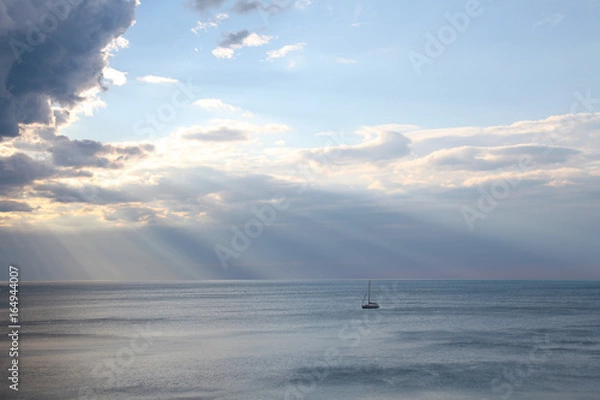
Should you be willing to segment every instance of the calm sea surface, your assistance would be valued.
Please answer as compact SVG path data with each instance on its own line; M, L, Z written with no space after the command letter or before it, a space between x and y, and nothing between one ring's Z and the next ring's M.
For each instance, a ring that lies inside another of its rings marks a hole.
M380 310L362 310L360 306L366 286L365 281L326 281L310 282L230 281L220 282L113 284L102 283L34 284L20 287L21 323L19 350L20 382L18 396L8 389L7 371L2 374L1 398L46 399L417 399L600 399L600 282L480 282L434 281L373 281L373 297L381 304ZM2 292L2 353L7 354L7 291ZM7 356L2 357L2 371L8 369Z

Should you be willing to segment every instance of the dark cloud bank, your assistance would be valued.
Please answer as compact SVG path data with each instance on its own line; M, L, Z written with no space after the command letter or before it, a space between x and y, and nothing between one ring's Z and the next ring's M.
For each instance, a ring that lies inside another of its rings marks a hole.
M115 39L121 36L134 22L135 0L0 0L0 140L18 136L29 124L36 123L47 124L46 128L35 128L41 140L34 150L47 152L50 157L43 160L35 159L23 152L0 157L0 195L19 197L24 187L43 179L93 175L88 169L101 168L120 168L130 159L140 157L154 148L150 145L115 146L91 140L72 140L65 136L58 135L56 127L68 121L68 109L83 100L79 94L93 87L102 87L102 71L108 64L107 46ZM0 212L17 211L32 211L26 203L4 202L0 208ZM14 143L15 149L23 151L32 150L32 144ZM63 110L51 110L52 105L59 105ZM55 196L62 199L74 196Z
M128 0L0 0L0 138L19 136L19 124L46 123L52 122L51 104L58 104L68 108L82 100L80 93L95 86L101 85L103 68L107 65L106 45L124 33L134 20L135 2Z

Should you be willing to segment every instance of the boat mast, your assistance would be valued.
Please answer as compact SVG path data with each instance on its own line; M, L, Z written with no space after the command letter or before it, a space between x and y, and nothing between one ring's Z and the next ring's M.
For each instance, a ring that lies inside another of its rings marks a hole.
M369 280L368 285L368 303L371 303L370 297L371 289L371 280Z

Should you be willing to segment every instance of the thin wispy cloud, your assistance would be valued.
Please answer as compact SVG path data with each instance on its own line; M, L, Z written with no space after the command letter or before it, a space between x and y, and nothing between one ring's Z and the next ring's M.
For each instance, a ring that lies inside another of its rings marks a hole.
M226 103L219 99L211 98L201 99L194 101L193 105L214 113L240 113L244 116L251 117L252 113L241 108Z
M295 8L302 10L304 10L311 6L312 2L311 0L296 0L296 2L294 4Z
M207 21L198 21L196 26L190 30L197 35L199 31L207 32L211 28L218 28L221 22L229 18L229 15L225 13L219 13L214 17Z
M289 53L298 51L303 50L306 44L302 42L292 45L286 45L281 48L277 50L267 51L267 59L269 61L281 58L286 57Z
M544 14L543 18L538 21L534 24L534 27L537 27L547 25L554 27L561 23L565 17L565 15L560 13L553 13L551 14Z
M337 57L339 58L336 58L336 62L342 64L357 64L358 62L357 60L348 58L341 57Z
M139 77L137 79L138 81L147 83L156 84L165 84L174 83L178 82L178 80L173 78L168 77L164 77L152 75L145 75L147 76Z

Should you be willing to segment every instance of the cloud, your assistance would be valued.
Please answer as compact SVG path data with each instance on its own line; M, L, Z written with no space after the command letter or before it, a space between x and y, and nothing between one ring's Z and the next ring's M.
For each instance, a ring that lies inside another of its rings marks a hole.
M581 154L581 151L567 148L545 146L525 145L518 145L514 146L510 146L491 148L480 148L467 146L450 149L436 151L424 158L422 161L431 166L442 168L450 168L459 170L485 171L511 167L527 161L527 163L539 166L546 164L564 163L573 157Z
M226 127L204 128L198 127L196 128L190 128L181 131L181 137L185 139L212 142L244 141L249 139L249 135L245 132L238 130Z
M543 18L534 24L534 27L542 26L547 25L554 27L561 23L562 21L565 17L565 15L560 13L554 13L552 14L544 14Z
M303 49L305 45L306 44L301 42L293 45L286 45L281 48L277 50L267 51L267 60L272 60L285 57L286 56L291 52L295 51L299 51Z
M230 48L216 47L212 52L213 55L218 58L223 59L230 59L234 57L235 51L234 49Z
M226 0L192 0L192 6L196 9L200 11L206 11L210 9L214 9L218 8L224 4Z
M219 99L210 98L208 99L201 99L197 100L192 103L194 105L202 108L208 111L217 113L221 112L234 113L242 112L244 116L252 116L252 113L248 112L239 107L233 106L226 103Z
M355 64L359 62L356 60L342 57L338 57L337 59L336 57L336 62L342 64Z
M291 0L267 0L263 1L257 0L237 0L231 8L231 11L240 14L246 14L257 11L267 13L271 15L278 14L290 8L291 4ZM192 0L191 4L193 8L201 12L205 12L217 9L223 6L227 0ZM300 8L305 5L310 5L310 0L301 0L297 2Z
M178 81L177 79L152 75L145 75L147 76L138 77L137 80L141 82L149 83L154 84L160 84L177 83Z
M277 138L269 137L266 148L255 145L268 134L287 132L292 128L281 124L262 124L224 119L212 119L207 126L182 127L169 136L146 143L106 143L64 138L48 127L29 125L19 137L0 142L0 225L10 227L9 234L0 237L0 257L38 261L15 240L15 227L31 236L38 226L81 227L112 233L105 239L82 233L79 241L61 236L61 243L74 243L67 251L54 245L61 254L79 254L81 261L90 256L81 242L109 258L117 251L131 258L151 254L150 263L167 254L187 266L182 270L204 268L221 273L221 268L213 250L215 242L230 246L233 225L243 231L247 222L257 218L256 210L269 208L280 193L289 201L289 209L276 210L275 221L263 227L264 234L252 240L252 245L231 262L232 277L251 276L282 277L357 277L364 273L364 262L374 263L376 276L447 277L477 277L588 276L599 273L589 267L598 258L596 217L600 183L600 113L584 116L568 115L501 126L431 129L399 124L365 126L347 134L323 133L317 136L328 144L304 148L271 145ZM497 211L486 216L484 232L471 235L458 210L461 205L477 203L484 189L488 194L497 182L510 182L510 197L498 202ZM217 99L202 99L201 106L227 112L237 108ZM523 156L530 160L527 170L510 170ZM315 265L309 271L298 265ZM329 162L329 171L318 167ZM89 271L96 278L101 269ZM49 243L36 236L36 243ZM127 242L145 242L128 247ZM564 245L566 235L572 240Z
M121 168L124 161L134 157L141 157L154 150L154 146L147 144L143 144L134 146L118 147L91 140L71 140L64 136L59 136L53 141L53 145L47 150L52 156L52 161L55 166L84 167L109 168Z
M52 123L51 103L57 103L68 109L72 108L84 99L81 93L100 86L103 73L108 64L109 52L104 50L125 32L134 20L135 2L126 0L106 0L99 2L72 2L63 7L52 7L34 0L4 0L3 5L5 10L3 27L0 31L0 105L0 137L13 137L19 135L19 124ZM43 22L52 20L57 22L53 25L45 27L45 32L38 30L36 35L32 34Z
M106 158L101 156L105 151L105 147L101 142L90 140L71 140L65 137L57 139L55 143L49 150L52 155L53 164L59 166L66 166L81 167L85 166L105 168L110 166L110 161Z
M100 205L119 203L125 203L135 201L135 197L130 193L123 193L122 191L109 189L94 185L83 185L75 186L59 182L47 182L49 183L38 184L33 187L33 193L37 196L51 199L56 202L61 203L84 203Z
M289 1L281 2L283 1L274 0L265 4L265 2L258 0L237 0L232 9L235 12L242 14L247 14L255 11L264 12L270 15L278 14L286 10L290 7L291 3Z
M218 43L218 47L213 50L212 53L215 57L229 59L233 58L235 51L244 47L258 47L269 43L272 38L271 36L263 35L259 35L246 30L245 30L223 34L222 40Z
M0 142L0 201L14 202L1 205L0 225L34 230L36 226L84 227L94 228L179 226L189 231L196 229L209 250L201 259L220 268L211 247L216 243L229 243L233 224L243 229L246 221L256 217L253 210L271 204L275 195L283 193L292 205L284 211L277 211L277 221L264 229L265 234L254 241L250 249L233 262L240 266L255 265L258 271L265 272L256 260L271 264L321 261L334 269L338 251L351 247L353 252L343 258L344 268L359 274L361 261L379 256L389 272L398 259L427 269L434 278L442 259L458 269L469 259L486 260L484 251L472 254L473 241L459 211L460 205L478 203L480 186L488 192L496 182L510 182L510 197L497 205L498 214L490 214L484 222L487 230L507 243L524 226L533 231L519 236L519 241L542 234L556 239L569 234L584 252L568 259L574 263L593 260L597 252L586 235L595 232L589 213L595 207L600 179L599 114L584 116L558 116L537 121L522 121L504 126L429 129L399 124L365 126L347 134L321 133L316 139L327 141L327 145L298 148L285 137L265 137L292 129L286 125L222 119L211 119L207 125L184 127L163 138L147 143L106 143L64 138L47 127L27 126L20 137ZM228 112L237 108L217 99L204 99L198 106ZM540 263L547 262L546 250L527 256L516 245L512 253ZM476 243L498 257L512 247L495 247L483 240ZM528 169L512 170L523 156L530 160ZM426 250L435 243L443 243L433 259ZM560 131L566 119L571 122L568 132ZM545 134L560 137L560 141L548 142ZM562 226L560 234L551 232L550 226ZM261 148L261 140L270 143Z
M4 200L0 202L0 213L13 212L30 212L34 210L29 204L22 202Z
M247 30L244 30L236 32L231 32L223 35L223 39L219 42L218 47L229 48L232 46L241 46L243 42L251 33Z
M38 180L50 177L55 174L55 168L47 162L35 160L26 154L16 153L7 157L0 157L0 195L14 195L20 193L22 187Z
M194 126L180 129L175 132L175 136L187 140L192 140L208 142L223 142L246 141L261 134L276 133L280 133L289 130L289 126L278 124L255 125L243 122L227 120L215 120L215 125L210 127Z
M225 13L219 13L214 17L209 20L204 22L198 20L196 27L192 28L191 31L197 35L200 30L206 32L210 28L217 28L221 22L229 18L229 15Z
M310 0L296 0L294 4L295 8L302 10L304 10L308 8L312 3L312 1Z
M123 221L128 222L150 224L156 222L158 215L156 211L150 208L141 206L124 206L111 211L104 214L104 218L108 221Z
M304 157L322 163L340 164L362 162L373 163L393 161L406 156L410 153L410 139L403 135L402 130L403 126L385 125L364 128L354 133L362 139L361 143L353 145L343 144L320 149L315 149L304 152Z
M106 67L103 71L103 76L104 80L110 84L117 86L123 86L127 81L126 72L119 71L110 67Z

